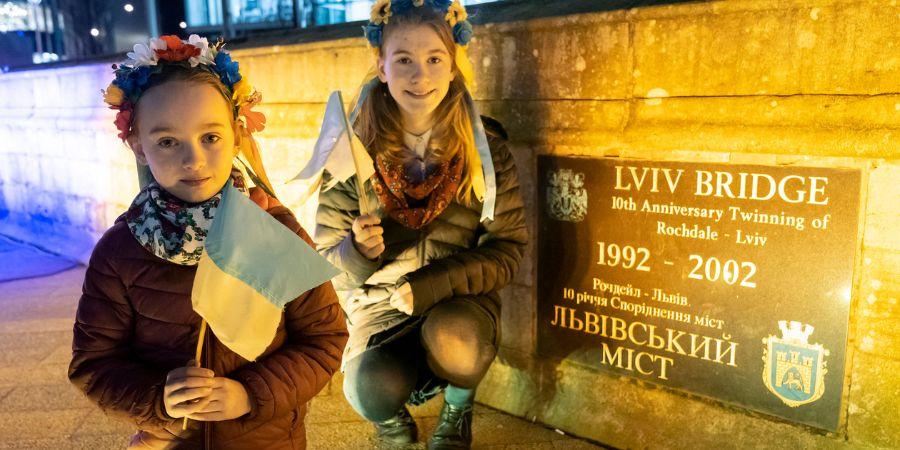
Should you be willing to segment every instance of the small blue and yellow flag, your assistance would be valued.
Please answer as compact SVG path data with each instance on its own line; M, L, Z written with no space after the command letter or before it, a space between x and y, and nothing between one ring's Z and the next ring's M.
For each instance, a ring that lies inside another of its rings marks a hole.
M198 265L192 292L193 309L204 318L217 338L230 349L247 360L254 361L273 340L285 305L308 290L320 285L341 273L302 239L240 192L229 181L226 185L212 224L205 239L205 250Z
M326 191L330 189L339 182L345 181L355 174L362 183L369 179L375 172L374 162L357 136L352 130L344 111L341 91L333 91L329 97L324 114L319 136L314 147L312 156L300 173L289 181L304 180L312 180L309 190L300 200L304 202L313 196L320 188ZM322 186L323 170L328 170L332 180L329 185Z

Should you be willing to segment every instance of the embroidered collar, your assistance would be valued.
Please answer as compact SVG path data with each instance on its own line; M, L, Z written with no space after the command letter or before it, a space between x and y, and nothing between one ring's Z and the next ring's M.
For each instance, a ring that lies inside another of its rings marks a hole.
M221 190L211 198L199 203L187 203L164 190L154 181L143 188L135 198L125 217L129 229L137 241L147 250L160 258L179 265L192 266L197 265L203 253L205 237L214 219L222 194ZM231 179L237 189L245 195L249 195L243 176L239 170L232 169Z

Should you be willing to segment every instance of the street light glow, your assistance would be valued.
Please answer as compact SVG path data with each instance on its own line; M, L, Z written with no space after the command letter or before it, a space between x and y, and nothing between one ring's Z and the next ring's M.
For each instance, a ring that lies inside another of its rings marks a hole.
M124 10L129 13L133 12L134 10L134 8L132 4L129 3L124 5Z
M90 30L90 34L94 37L95 37L99 36L100 32L97 28L93 28Z
M180 28L185 29L187 28L187 26L186 22L183 21L179 23Z

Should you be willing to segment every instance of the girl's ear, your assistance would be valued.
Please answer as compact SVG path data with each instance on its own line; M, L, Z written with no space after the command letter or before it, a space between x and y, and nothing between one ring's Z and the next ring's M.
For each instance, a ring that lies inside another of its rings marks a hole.
M242 125L238 119L233 122L234 144L233 154L232 157L236 157L240 152L241 147L244 142L244 134Z
M387 83L387 77L384 69L385 65L385 61L383 56L379 56L376 63L377 65L378 79L383 83Z
M134 154L137 161L140 165L148 166L147 158L142 148L140 141L134 132L126 138L128 146Z

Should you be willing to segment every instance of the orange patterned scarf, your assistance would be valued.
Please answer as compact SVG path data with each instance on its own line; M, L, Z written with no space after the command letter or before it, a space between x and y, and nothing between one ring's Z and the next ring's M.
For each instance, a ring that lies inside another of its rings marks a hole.
M399 223L411 229L420 229L438 217L453 200L461 180L463 165L459 156L441 163L419 183L414 182L403 164L394 163L377 154L376 159L376 173L372 176L374 190L385 208L385 212Z

